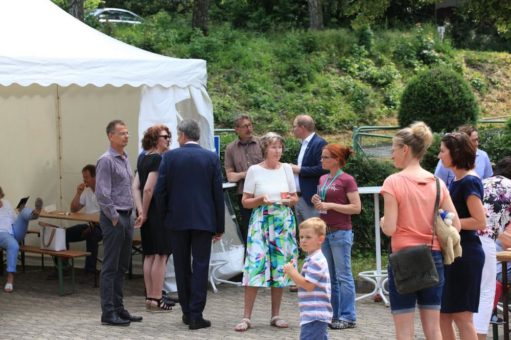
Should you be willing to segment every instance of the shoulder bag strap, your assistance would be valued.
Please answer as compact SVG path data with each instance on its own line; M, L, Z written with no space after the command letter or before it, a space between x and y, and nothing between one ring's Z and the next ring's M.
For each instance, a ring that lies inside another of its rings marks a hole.
M433 247L434 235L435 237L436 231L436 225L438 213L440 197L440 185L439 178L435 176L436 188L436 195L434 208L433 215L433 231L432 236L431 247Z

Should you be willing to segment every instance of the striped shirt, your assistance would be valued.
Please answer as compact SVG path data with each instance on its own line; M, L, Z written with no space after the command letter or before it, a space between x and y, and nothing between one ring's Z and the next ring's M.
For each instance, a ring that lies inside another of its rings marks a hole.
M330 301L331 297L331 286L327 261L320 249L308 255L304 262L301 273L304 278L309 282L315 285L314 289L309 292L302 288L299 288L298 295L300 311L300 325L316 321L331 323L332 317L332 309Z

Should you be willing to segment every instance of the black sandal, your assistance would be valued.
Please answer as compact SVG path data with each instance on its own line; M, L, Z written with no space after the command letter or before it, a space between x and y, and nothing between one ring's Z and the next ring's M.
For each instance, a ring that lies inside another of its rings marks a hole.
M172 310L172 306L166 303L163 298L158 299L154 298L149 298L149 297L145 299L148 301L153 301L157 303L156 305L152 304L153 303L146 304L146 310L150 312L167 312Z

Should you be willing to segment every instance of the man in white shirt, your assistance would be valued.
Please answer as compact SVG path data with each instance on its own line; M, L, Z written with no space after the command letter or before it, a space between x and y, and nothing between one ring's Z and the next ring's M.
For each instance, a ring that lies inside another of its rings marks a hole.
M98 244L102 239L102 232L99 223L81 224L70 227L66 229L66 240L68 250L69 248L69 243L72 242L86 241L86 250L92 254L86 257L85 266L85 272L90 273L94 273L96 269L96 264L98 252ZM90 164L85 166L82 170L83 183L80 183L77 187L76 193L71 202L70 207L70 212L76 212L80 211L88 214L99 213L99 208L95 194L95 190L96 182L95 178L96 174L96 166Z
M293 133L295 137L301 140L302 145L297 160L297 164L291 164L295 177L297 192L300 198L295 208L297 223L298 225L305 220L312 217L317 217L318 213L315 209L311 201L312 196L317 193L317 188L320 176L327 172L321 166L321 156L323 147L328 143L325 140L315 133L315 124L313 118L307 115L299 115L294 119L293 126Z

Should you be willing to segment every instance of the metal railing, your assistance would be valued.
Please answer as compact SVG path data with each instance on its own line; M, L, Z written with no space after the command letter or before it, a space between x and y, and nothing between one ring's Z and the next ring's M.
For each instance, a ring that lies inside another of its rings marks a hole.
M355 152L359 154L364 154L371 157L388 158L391 156L391 141L394 134L387 133L389 131L394 131L399 129L401 127L395 126L361 126L353 128L352 142L352 146ZM496 118L481 119L477 122L479 126L486 124L505 124L510 117L498 117ZM500 129L496 129L498 132Z

